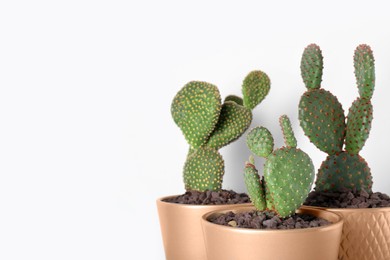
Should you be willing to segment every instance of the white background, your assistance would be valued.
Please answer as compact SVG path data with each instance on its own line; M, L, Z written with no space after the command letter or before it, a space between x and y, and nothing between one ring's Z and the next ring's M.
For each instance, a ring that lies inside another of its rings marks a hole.
M299 146L311 155L317 168L326 155L315 148L303 134L297 121L297 106L300 96L305 90L299 72L300 57L305 46L313 41L322 47L325 65L323 87L337 95L346 110L357 96L352 59L354 48L362 42L372 46L376 58L377 86L373 97L374 119L371 135L362 152L372 169L375 184L374 190L390 193L390 178L388 162L390 123L388 112L390 108L390 16L385 1L234 1L120 1L0 1L0 260L55 259L164 259L155 201L159 197L184 192L181 173L188 146L171 118L170 103L176 92L190 80L208 81L218 86L223 97L229 94L240 94L241 82L249 71L261 68L272 80L270 95L255 109L253 125L265 125L274 135L277 147L283 143L278 124L278 116L285 113L291 117ZM221 150L226 162L225 188L245 191L242 179L242 166L249 153L242 139Z

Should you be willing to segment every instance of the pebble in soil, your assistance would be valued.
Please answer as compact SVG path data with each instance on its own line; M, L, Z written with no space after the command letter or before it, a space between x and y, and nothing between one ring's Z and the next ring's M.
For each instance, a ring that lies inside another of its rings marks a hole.
M214 205L233 204L250 203L250 200L247 194L243 193L237 193L231 190L223 190L219 191L207 191L203 192L195 191L188 191L184 194L179 196L166 199L164 201L172 203L184 204L197 205Z
M217 216L209 218L208 221L216 224L228 226L241 228L258 229L298 229L316 227L325 226L331 224L330 222L324 219L309 215L303 214L295 214L289 217L284 218L280 218L276 213L267 211L260 211L252 210L252 211L236 213L230 211L224 214Z
M331 208L375 208L390 207L390 197L387 195L379 192L369 193L364 190L358 191L355 189L345 189L338 191L312 191L309 195L304 204L304 205L324 207Z

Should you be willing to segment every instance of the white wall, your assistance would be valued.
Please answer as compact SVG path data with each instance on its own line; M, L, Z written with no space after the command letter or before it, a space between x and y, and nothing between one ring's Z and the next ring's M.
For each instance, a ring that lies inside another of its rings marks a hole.
M240 94L241 81L250 70L261 69L270 76L272 83L270 94L254 112L253 126L262 125L269 127L280 147L282 139L278 124L278 116L285 113L291 117L300 147L310 154L317 168L326 155L315 148L303 134L297 121L297 105L301 94L305 91L299 72L300 57L305 46L313 41L321 46L325 60L323 87L337 95L346 110L358 95L354 81L352 57L355 47L361 43L371 44L376 60L377 84L373 99L374 119L371 135L362 153L370 165L374 176L374 190L390 193L387 150L390 145L389 95L390 77L390 18L386 1L235 1L195 1L191 3L182 1L4 1L0 3L0 259L164 259L155 201L160 196L184 193L181 172L188 146L170 116L170 103L176 92L189 80L201 80L216 84L223 95ZM242 166L249 153L242 139L221 150L226 162L225 188L245 191L242 179Z

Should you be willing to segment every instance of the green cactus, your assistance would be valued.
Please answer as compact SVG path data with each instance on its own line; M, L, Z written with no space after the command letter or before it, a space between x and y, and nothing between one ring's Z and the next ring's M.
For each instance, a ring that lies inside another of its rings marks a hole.
M216 124L217 124L221 108L221 99L219 91L217 87L209 83L193 81L186 84L176 95L172 103L171 110L172 116L175 122L181 129L186 139L190 146L196 149L206 143L209 136L214 129Z
M185 164L184 169L184 178L185 188L188 190L197 190L201 191L208 190L220 190L222 187L222 179L224 172L224 162L222 157L216 149L205 147L201 147L188 157Z
M243 106L244 104L243 105L243 100L242 98L235 95L229 95L225 98L224 102L231 101L232 101L239 105Z
M347 152L341 152L333 155L329 155L322 164L318 171L316 183L316 190L339 190L343 188L354 189L354 188L361 189L362 186L366 191L371 191L372 183L370 169L366 162L360 155L356 154L354 155Z
M310 44L305 50L302 57L301 64L301 72L303 80L305 84L308 89L316 89L320 88L321 80L322 82L323 60L322 53L319 47L314 44Z
M257 210L272 210L282 217L286 217L294 214L296 209L304 202L310 190L314 180L314 166L309 156L304 152L296 147L296 140L294 136L288 116L280 116L280 123L285 139L286 146L272 152L273 148L270 144L273 143L273 138L267 129L263 127L257 127L251 130L247 137L247 144L252 153L261 155L266 158L264 166L264 175L261 180L255 167L253 159L246 163L244 176L249 196Z
M356 48L354 55L354 67L355 71L354 71L359 91L359 95L363 98L370 100L373 94L374 89L375 85L375 70L373 53L371 49L368 45L362 44Z
M252 110L266 97L269 91L270 87L270 80L268 76L264 72L260 71L253 71L248 74L244 80L242 88L243 102L244 106Z
M232 101L226 101L222 106L220 116L216 126L214 130L211 134L206 144L206 146L218 149L230 143L235 140L243 134L249 126L252 120L252 115L251 110L236 103Z
M269 91L270 86L268 76L264 73L260 71L250 72L251 77L249 81L245 78L243 86L244 99L233 95L228 95L222 105L219 91L217 87L211 84L205 82L193 81L186 84L176 95L173 100L171 107L171 111L174 121L179 127L190 146L183 172L184 181L186 190L195 190L199 191L214 190L220 190L222 186L222 180L224 173L224 161L217 150L239 138L248 128L252 120L252 110L256 105L262 101ZM249 100L245 104L244 100Z
M311 74L307 71L316 71L316 74L322 75L323 59L320 48L316 44L311 44L303 52L301 66L301 72L304 83L308 90L302 96L299 105L299 116L300 124L306 136L308 136L311 142L329 155L318 170L315 190L320 191L339 190L344 187L347 188L354 188L358 190L364 189L371 193L372 181L370 169L365 161L359 154L367 139L371 128L371 123L373 118L372 105L370 100L373 93L375 81L374 60L372 52L368 45L360 45L355 49L354 60L355 75L360 96L353 103L349 110L346 124L344 112L341 105L333 94L321 88L319 84L316 84L317 88L313 88L313 79L307 79ZM342 149L345 142L345 150ZM321 72L317 72L320 67Z

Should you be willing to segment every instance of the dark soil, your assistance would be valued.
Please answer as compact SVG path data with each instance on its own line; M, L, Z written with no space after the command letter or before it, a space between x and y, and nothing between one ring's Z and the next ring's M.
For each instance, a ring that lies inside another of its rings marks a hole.
M273 212L263 211L258 211L252 210L252 211L237 213L231 212L231 211L214 218L209 218L208 221L216 224L234 227L254 229L298 229L316 227L325 226L331 224L329 221L309 215L301 214L295 214L290 217L285 218L281 218Z
M172 198L166 199L163 201L174 203L182 204L201 205L214 205L233 204L250 203L250 200L247 194L243 193L237 193L233 191L229 190L222 190L220 191L208 191L204 192L194 191L188 191L184 194Z
M324 192L312 191L309 195L304 205L324 207L331 208L373 208L390 207L390 198L388 195L378 192L373 193L369 193L364 190L360 191L345 189L337 192Z

